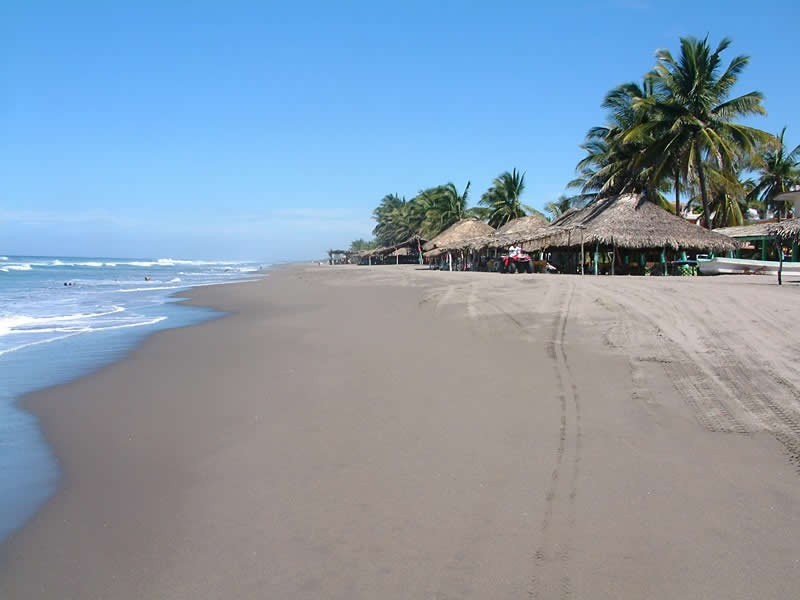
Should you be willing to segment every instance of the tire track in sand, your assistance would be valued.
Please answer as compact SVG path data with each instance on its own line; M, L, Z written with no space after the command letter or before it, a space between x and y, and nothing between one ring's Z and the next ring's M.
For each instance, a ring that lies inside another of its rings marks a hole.
M530 598L569 598L573 595L569 566L572 538L576 517L576 500L582 450L582 432L580 399L574 379L565 345L566 330L576 283L570 281L570 286L565 296L561 300L561 309L553 322L551 340L546 346L547 353L555 365L556 380L559 390L558 397L561 411L558 443L554 465L545 499L545 509L540 529L540 543L533 557L534 561L529 593Z

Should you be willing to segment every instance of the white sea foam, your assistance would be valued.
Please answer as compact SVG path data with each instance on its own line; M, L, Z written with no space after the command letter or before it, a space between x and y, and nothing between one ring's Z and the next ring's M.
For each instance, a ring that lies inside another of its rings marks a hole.
M5 256L0 256L0 261L8 261L9 259L9 257Z
M79 333L70 333L65 335L45 339L22 344L13 347L0 350L0 356L16 351L26 348L43 344L51 343L57 341L77 335Z
M120 289L116 291L123 293L145 292L154 291L160 291L178 289L182 289L188 286L155 286L151 287L144 287L136 288Z
M0 356L26 348L42 344L50 343L84 333L105 331L123 329L154 325L167 319L167 316L160 316L149 320L136 322L96 327L56 328L38 330L37 333L65 333L65 335L56 336L21 344L0 350Z
M33 268L31 264L27 263L21 264L11 264L0 268L0 271L6 272L17 271L29 271Z
M109 310L90 313L78 313L66 315L44 316L35 317L26 315L12 315L0 316L0 336L22 332L33 333L45 330L52 324L60 323L79 322L117 314L125 311L125 308L121 306L112 306Z

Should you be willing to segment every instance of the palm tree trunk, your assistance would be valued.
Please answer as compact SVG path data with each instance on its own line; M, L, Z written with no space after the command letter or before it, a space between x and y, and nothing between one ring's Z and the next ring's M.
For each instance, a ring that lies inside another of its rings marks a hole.
M676 167L675 174L675 212L676 216L680 216L680 169Z
M700 153L699 143L695 142L695 164L698 176L702 202L704 219L704 225L706 229L711 229L711 218L710 209L706 184L705 173L702 164Z

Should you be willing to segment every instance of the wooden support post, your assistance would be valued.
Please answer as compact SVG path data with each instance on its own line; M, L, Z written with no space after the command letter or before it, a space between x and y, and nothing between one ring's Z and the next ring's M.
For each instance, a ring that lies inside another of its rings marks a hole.
M594 274L596 277L599 273L599 242L597 242L596 245L594 255Z
M611 266L611 276L615 275L615 264L617 256L617 250L616 246L613 242L613 239L612 241L612 245Z
M581 227L581 240L580 263L580 271L581 275L584 275L584 265L585 261L584 244L584 233Z
M762 260L766 261L767 259L767 242L766 238L762 238L761 240L762 250Z
M667 248L663 247L661 253L661 261L663 265L664 275L668 275L668 271L666 259L666 249Z

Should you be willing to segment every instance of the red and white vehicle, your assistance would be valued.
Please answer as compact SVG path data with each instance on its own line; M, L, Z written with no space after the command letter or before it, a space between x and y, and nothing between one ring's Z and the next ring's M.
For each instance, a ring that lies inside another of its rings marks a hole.
M520 252L519 253L503 255L500 257L501 263L500 262L501 272L515 274L513 273L521 272L534 273L532 258L527 254Z

